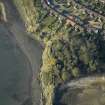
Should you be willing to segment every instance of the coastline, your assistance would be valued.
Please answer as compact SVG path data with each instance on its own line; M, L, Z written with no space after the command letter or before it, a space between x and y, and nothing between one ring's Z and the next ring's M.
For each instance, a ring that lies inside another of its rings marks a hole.
M31 72L29 85L31 85L30 89L31 93L30 91L32 98L33 99L36 101L32 101L35 103L32 105L38 105L40 100L40 95L42 94L38 92L41 92L41 88L38 80L38 75L40 71L41 64L41 60L42 48L37 42L38 41L34 42L36 41L30 38L30 37L26 35L26 37L24 34L23 38L20 34L20 38L18 35L18 38L15 34L16 41L17 39L18 44L20 44L19 47L20 45L22 50L24 54L25 54L29 61L31 66L31 68L30 72ZM21 41L21 40L26 40L25 41L27 40L27 42L24 43L24 41L23 42L23 44ZM35 48L34 45L38 46ZM40 51L36 49L39 48L40 50ZM30 43L31 45L28 44ZM22 47L21 45L23 45ZM36 53L38 54L35 54Z
M30 69L31 71L31 66L29 61L25 54L23 52L20 48L15 39L12 37L11 36L6 27L2 24L0 24L0 59L0 78L1 76L0 82L1 86L0 87L0 104L3 105L21 105L25 101L30 98L31 93L30 95L31 86L30 81L32 80L31 78L31 74Z
M40 85L37 79L38 77L39 72L41 64L42 47L40 44L37 40L33 40L30 36L29 38L30 35L26 32L25 27L22 20L20 19L20 15L19 17L17 12L16 14L16 7L15 9L12 3L7 0L3 1L3 2L6 8L8 22L6 23L4 23L4 25L11 35L10 37L11 37L14 42L18 45L24 54L27 58L31 66L29 83L29 93L31 98L34 99L34 105L38 105L41 103L39 103L41 95ZM34 97L33 94L37 94ZM29 100L27 100L23 103L25 103ZM34 87L33 89L33 84L35 84ZM34 93L33 92L34 89ZM11 11L12 10L14 11Z

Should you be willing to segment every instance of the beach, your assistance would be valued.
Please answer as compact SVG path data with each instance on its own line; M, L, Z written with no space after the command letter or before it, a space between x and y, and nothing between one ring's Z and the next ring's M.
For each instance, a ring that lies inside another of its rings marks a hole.
M32 99L34 99L34 105L40 105L41 88L40 87L38 79L38 74L40 70L41 63L42 47L38 41L31 38L29 33L26 32L24 24L21 19L15 7L12 2L13 1L3 0L1 1L4 3L7 15L7 22L1 22L0 25L0 31L3 36L6 34L6 43L9 39L8 46L10 42L11 44L12 42L11 46L15 46L11 49L10 47L11 52L13 51L13 54L12 53L9 54L8 52L8 56L10 56L8 59L9 60L6 64L5 62L5 66L7 66L9 61L10 61L12 66L11 65L9 69L8 67L8 71L12 71L10 73L5 76L5 71L3 76L4 78L9 76L10 79L6 79L9 81L4 81L3 83L7 84L8 83L10 85L4 85L1 90L4 90L4 93L1 94L0 102L2 102L2 105L7 105L7 104L8 103L8 105L24 105L32 104ZM5 58L1 58L7 61L7 58L7 57ZM2 74L2 68L0 68L1 72L0 74ZM13 56L14 60L11 62ZM13 81L13 84L15 85L12 85L11 81ZM1 80L1 84L2 86L2 81ZM2 56L1 52L0 55ZM9 50L7 49L6 49L7 51ZM2 48L1 50L3 51ZM13 55L14 53L14 56L11 55ZM4 69L7 70L6 68ZM4 95L6 94L7 96ZM18 58L18 62L17 60ZM15 75L14 73L15 71ZM6 91L5 89L6 87ZM33 91L34 89L34 93ZM8 93L9 91L9 95ZM10 100L10 104L9 103ZM8 102L6 103L4 102ZM17 65L19 66L16 66ZM14 69L11 69L12 68Z

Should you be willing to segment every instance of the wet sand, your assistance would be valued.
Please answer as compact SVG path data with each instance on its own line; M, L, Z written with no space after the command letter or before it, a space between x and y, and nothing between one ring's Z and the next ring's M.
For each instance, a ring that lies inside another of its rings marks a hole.
M5 52L7 52L8 56L10 56L9 58L7 57L1 58L5 60L5 61L4 60L5 65L4 67L8 65L10 63L7 62L10 62L11 62L11 68L8 68L8 71L12 70L11 71L8 75L8 72L5 76L5 74L7 70L6 68L2 71L1 67L1 72L0 74L4 73L3 77L1 75L1 78L4 78L9 76L10 79L7 78L7 81L2 82L2 79L1 79L0 80L1 84L0 86L3 86L0 90L4 90L4 93L1 94L0 99L0 105L2 101L2 105L11 105L31 105L31 102L33 98L34 100L34 105L40 105L40 100L41 90L37 79L39 71L40 71L41 62L42 48L40 44L36 41L29 37L30 36L25 30L24 24L23 23L19 17L19 15L14 6L10 0L2 0L6 8L7 18L8 23L1 23L0 26L0 31L3 36L5 36L6 33L6 42L9 41L8 44L9 46L9 43L12 43L11 46L14 46L13 49L10 48L5 50L9 50L4 52L1 48L2 53ZM12 51L9 52L14 52L9 54L8 52L10 50ZM12 56L14 59L12 62ZM33 87L34 93L32 90ZM4 85L1 83L5 83ZM1 52L0 55L2 56ZM7 60L6 58L7 58L9 59ZM13 85L12 83L13 80ZM10 100L10 104L9 103ZM17 65L19 66L16 66Z
M7 30L4 26L0 24L0 105L21 105L22 102L30 98L29 86L31 73L30 70L31 70L31 66L30 63L27 58L17 44L17 43L12 40L9 36L9 34Z

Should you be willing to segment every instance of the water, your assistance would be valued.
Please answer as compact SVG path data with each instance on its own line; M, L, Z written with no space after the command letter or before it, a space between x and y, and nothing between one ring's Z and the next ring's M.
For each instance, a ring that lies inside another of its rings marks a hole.
M72 89L68 91L70 92L66 93L66 95L62 97L62 102L60 102L64 104L62 105L105 105L105 94L103 90L96 88L84 88L86 89L82 88L84 89L80 89L76 88L78 89Z
M98 80L94 82L85 87L82 87L78 88L78 87L70 89L69 87L63 94L60 100L61 105L105 105L105 81L103 80Z
M23 101L28 99L30 94L29 91L30 73L30 65L26 57L17 45L10 37L10 35L7 29L5 29L3 25L0 24L0 105L20 105Z

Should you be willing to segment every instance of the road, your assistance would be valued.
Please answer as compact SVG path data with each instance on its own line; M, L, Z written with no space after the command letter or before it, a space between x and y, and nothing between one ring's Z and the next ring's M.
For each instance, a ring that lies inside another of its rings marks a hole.
M9 37L11 37L11 39L15 42L13 43L17 43L18 46L22 51L27 58L30 63L31 67L30 72L30 76L26 78L29 78L28 91L29 98L32 97L34 98L34 105L40 105L40 101L41 89L39 85L39 83L37 79L41 64L42 47L41 46L38 42L38 41L33 40L30 36L29 38L30 35L26 32L24 24L20 17L20 16L17 10L16 11L16 7L13 4L12 0L0 0L4 3L6 10L7 18L7 22L5 23L1 23L5 29L8 33ZM24 99L23 102L17 104L20 105L27 105L27 103L28 99ZM32 91L32 90L32 86L34 90L34 95ZM34 83L34 87L33 85Z
M87 6L83 4L81 4L78 0L74 0L74 2L80 6L85 10L93 13L94 15L99 16L105 19L105 15L96 11L92 9L90 9L92 8Z
M61 10L54 8L57 6L54 4L52 4L52 0L44 0L45 3L49 8L57 13L65 18L70 20L71 21L72 21L83 28L84 28L84 24L83 23L80 19L81 18L74 16L76 15L70 14L66 14L59 11ZM70 16L75 17L74 19L71 19ZM76 21L79 20L81 22ZM67 10L67 12L68 12L68 11Z
M75 23L79 26L80 26L85 29L89 28L85 26L85 24L79 17L69 13L70 12L66 11L66 14L65 14L61 12L60 12L59 8L56 9L55 7L58 5L59 7L59 4L55 4L54 4L53 0L44 0L45 3L49 8L57 13L62 16L66 18L66 19L70 19L69 20L74 22ZM89 12L87 13L92 13L96 16L100 16L101 18L105 19L105 16L94 10L86 6L81 4L76 0L72 1L74 2L84 9L85 10ZM71 19L70 17L71 16L75 19ZM62 11L63 11L63 10L62 9Z

